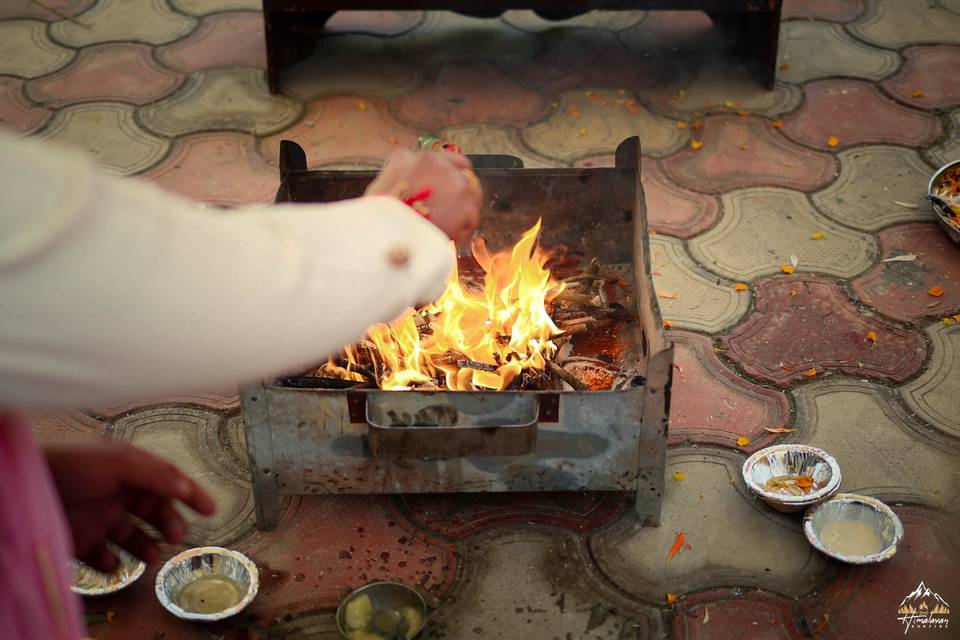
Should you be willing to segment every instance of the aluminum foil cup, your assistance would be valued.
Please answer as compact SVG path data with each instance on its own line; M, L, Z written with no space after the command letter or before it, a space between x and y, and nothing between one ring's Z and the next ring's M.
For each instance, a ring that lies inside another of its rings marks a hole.
M112 573L104 573L96 570L82 562L75 560L71 563L71 568L73 579L71 586L72 592L85 596L99 596L114 593L126 588L138 579L144 573L146 564L120 548L110 545L110 550L120 559L120 566Z
M375 582L356 589L343 600L338 608L336 616L338 628L344 638L352 638L350 630L347 625L346 612L348 604L363 595L370 597L373 610L390 611L400 612L404 607L411 607L419 613L423 624L412 635L395 633L391 635L373 632L375 635L365 637L381 637L387 640L392 640L396 637L416 637L425 625L427 613L427 606L422 596L414 589L398 582Z
M170 613L182 619L202 621L215 621L230 617L242 611L257 595L259 584L259 575L257 567L249 558L238 552L218 547L200 547L181 552L166 562L157 575L155 585L156 596L161 603ZM241 585L245 592L243 598L236 604L215 613L197 613L185 610L178 603L183 589L190 583L200 577L211 574L219 574L231 579Z
M843 493L836 495L831 499L810 509L804 517L804 532L809 542L821 552L840 561L852 564L868 564L881 562L894 556L904 534L903 526L897 515L884 503L871 497L854 494ZM876 553L864 555L846 555L826 545L820 537L820 533L827 524L840 520L857 520L866 524L879 536L884 546L882 550Z
M957 243L960 243L960 230L950 220L949 213L933 202L932 206L938 222L952 240ZM960 165L960 160L956 160L948 163L936 171L931 178L928 184L928 197L934 195L934 191L938 187L941 178L944 174Z
M834 458L821 449L801 444L782 444L761 449L749 457L745 462L742 469L743 478L748 487L765 502L776 510L788 513L799 512L828 499L839 489L841 478L839 466ZM809 475L820 488L808 494L800 496L785 495L765 489L764 485L770 478L787 474Z

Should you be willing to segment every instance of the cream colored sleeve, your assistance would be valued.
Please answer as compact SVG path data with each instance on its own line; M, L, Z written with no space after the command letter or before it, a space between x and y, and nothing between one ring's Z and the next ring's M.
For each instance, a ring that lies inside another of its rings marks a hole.
M409 306L438 297L453 266L447 236L394 198L372 197L325 205L290 205L222 211L200 210L146 184L100 175L77 155L0 137L0 362L0 407L74 407L220 389L313 364L363 335L369 325L397 317Z

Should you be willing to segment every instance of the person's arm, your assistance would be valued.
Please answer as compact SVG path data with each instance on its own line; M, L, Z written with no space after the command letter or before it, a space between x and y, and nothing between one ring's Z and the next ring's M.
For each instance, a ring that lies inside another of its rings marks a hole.
M97 174L75 155L53 152L34 143L0 139L0 392L0 407L69 407L220 388L313 364L362 336L368 325L393 319L414 303L431 300L440 295L453 264L447 235L393 197L376 196L326 205L291 205L223 211L201 211L147 185Z

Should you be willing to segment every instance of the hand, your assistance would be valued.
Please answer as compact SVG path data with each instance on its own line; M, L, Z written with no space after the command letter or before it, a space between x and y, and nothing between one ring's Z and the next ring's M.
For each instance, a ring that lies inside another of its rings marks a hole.
M478 228L482 203L482 192L468 157L448 152L427 152L415 153L402 149L393 152L380 173L366 189L366 195L391 195L401 198L410 197L426 189L430 189L430 195L421 202L429 213L429 219L452 239L456 241L466 240Z
M157 542L132 519L131 515L156 528L168 543L175 544L182 541L186 532L186 523L173 506L176 500L204 515L212 515L215 510L214 500L192 480L172 464L122 441L105 438L79 440L43 447L53 479L62 500L67 520L73 534L74 548L77 558L99 570L109 572L116 569L119 561L106 545L108 540L148 563L160 560L160 551Z

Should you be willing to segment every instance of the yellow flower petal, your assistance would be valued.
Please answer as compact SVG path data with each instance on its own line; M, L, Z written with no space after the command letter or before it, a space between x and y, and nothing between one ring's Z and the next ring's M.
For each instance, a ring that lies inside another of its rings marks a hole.
M828 146L833 147L835 147L839 145L840 139L835 136L829 136L828 140L827 141Z
M876 332L871 330L866 335L866 339L872 343L875 344L877 341L877 334Z
M687 478L687 474L680 472L675 472L672 476L675 481L682 481L686 479Z
M747 284L743 283L736 283L734 287L736 291L745 291L749 290L749 288Z
M365 111L367 107L366 103L362 100L361 100L357 102L357 106L358 110L363 111Z
M819 240L824 239L825 235L822 231L818 231L813 233L810 237L811 240Z
M690 143L690 147L695 150L697 150L701 149L704 145L703 141L697 140L691 140Z
M781 265L780 268L783 273L788 274L792 274L796 271L794 267L790 265Z
M811 378L816 376L817 375L817 371L815 367L804 372L804 376L807 378Z
M781 120L774 120L772 121L771 122L771 126L778 129L782 127L785 123Z
M738 446L742 447L746 446L750 444L750 439L745 436L741 436L737 438L736 443Z

